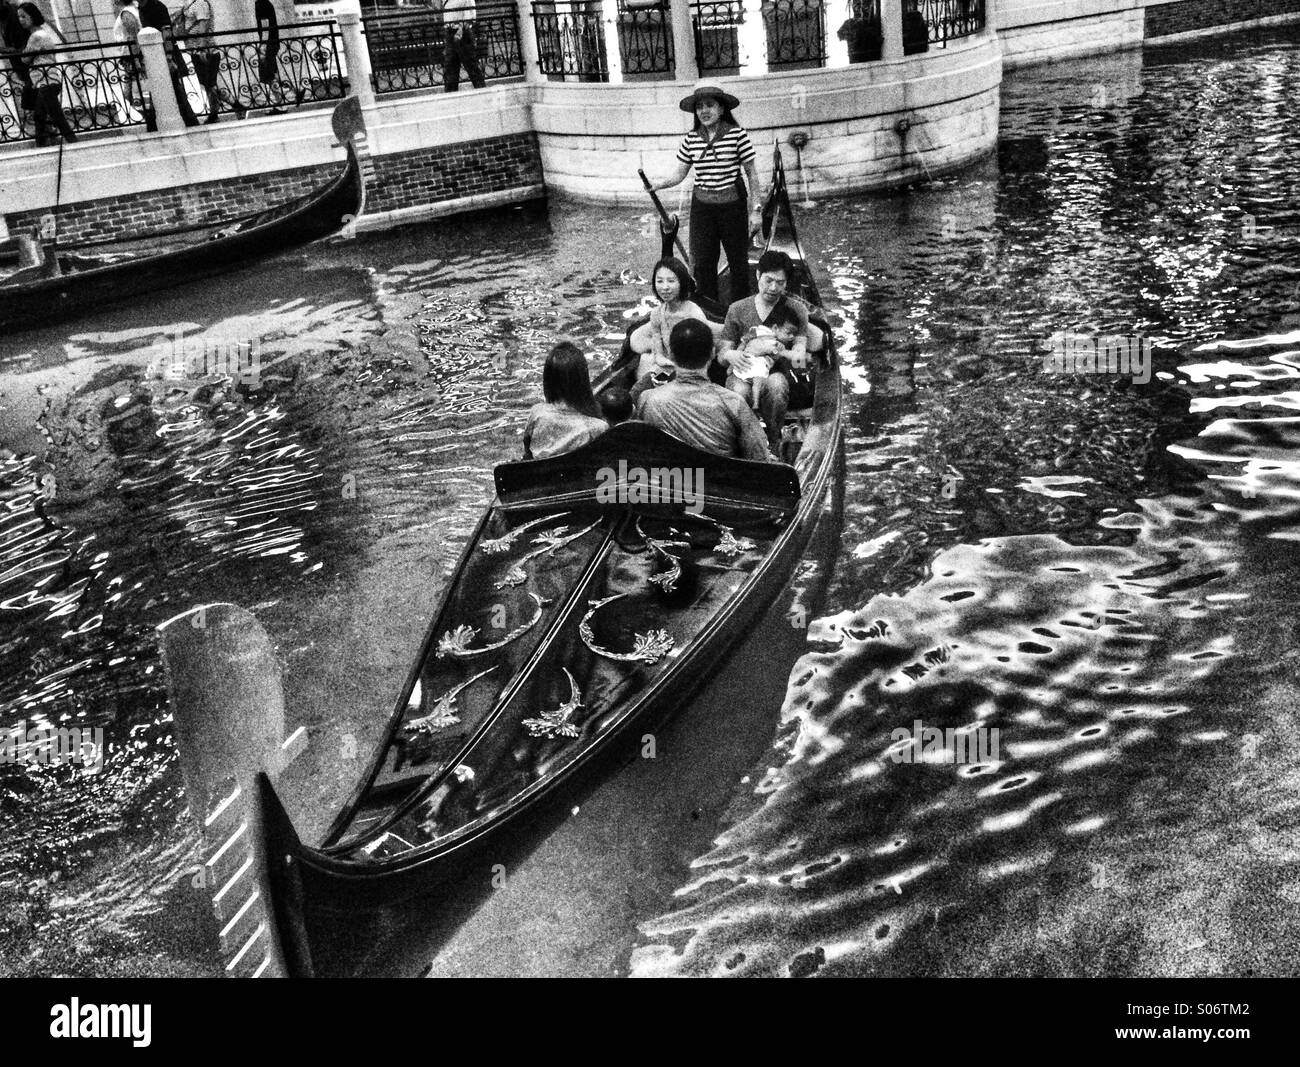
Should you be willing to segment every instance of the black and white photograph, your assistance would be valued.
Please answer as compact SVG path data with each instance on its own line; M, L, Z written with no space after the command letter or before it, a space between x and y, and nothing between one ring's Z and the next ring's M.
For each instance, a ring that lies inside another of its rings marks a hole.
M32 1034L148 1047L151 1027L184 1023L185 978L936 978L940 997L1044 997L1043 1041L1070 1042L1060 984L1107 1000L1088 1024L1101 1045L1250 1044L1270 1017L1255 993L1300 972L1300 0L0 0L0 978L33 980ZM278 1003L235 982L202 997Z

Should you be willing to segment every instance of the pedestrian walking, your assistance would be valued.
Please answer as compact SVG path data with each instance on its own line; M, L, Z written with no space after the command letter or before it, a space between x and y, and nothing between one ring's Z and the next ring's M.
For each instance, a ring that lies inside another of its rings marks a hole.
M446 92L456 92L459 87L460 66L464 66L474 88L484 88L486 83L477 55L477 43L474 31L476 16L475 0L445 0L443 8L444 46L444 88Z

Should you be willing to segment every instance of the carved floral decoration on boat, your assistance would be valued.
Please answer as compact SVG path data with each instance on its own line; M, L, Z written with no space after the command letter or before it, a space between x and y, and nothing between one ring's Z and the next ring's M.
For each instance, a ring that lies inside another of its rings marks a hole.
M622 653L606 649L597 644L591 622L596 612L609 603L631 595L627 593L619 593L608 597L589 601L589 609L579 623L579 635L584 644L594 653L608 659L624 662L643 662L649 665L655 664L675 647L675 640L666 630L660 629L634 635L634 647L630 652Z
M578 539L597 527L601 520L597 521L571 535L567 534L568 526L562 526L553 531L534 537L532 543L543 546L524 555L511 567L500 581L493 583L494 589L501 590L519 585L527 580L527 573L524 569L525 565L534 559L545 555Z
M569 721L571 715L583 706L581 699L581 692L574 678L567 668L562 669L570 684L570 699L551 711L544 711L539 718L524 719L522 724L532 737L540 737L551 739L558 737L578 737L580 732L577 726Z
M479 633L479 629L467 624L462 624L444 633L437 643L436 658L452 657L459 658L467 658L498 650L515 641L539 622L542 617L545 601L535 593L528 593L529 597L534 601L536 610L533 618L512 630L501 641L490 643L478 648L470 648L469 644Z
M415 737L458 724L460 720L457 714L456 699L462 691L479 679L495 670L498 665L494 665L462 682L450 689L434 703L433 710L427 715L407 721L402 727L402 732L410 737Z
M483 540L480 544L480 550L486 554L502 554L509 550L520 536L528 530L552 521L565 517L569 513L565 512L547 516L532 520L510 531L501 537Z

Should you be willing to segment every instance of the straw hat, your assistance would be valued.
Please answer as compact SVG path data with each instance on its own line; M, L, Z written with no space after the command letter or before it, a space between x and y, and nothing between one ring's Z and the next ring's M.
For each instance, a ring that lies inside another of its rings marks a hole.
M725 91L718 82L708 78L697 81L691 94L683 98L679 104L680 109L689 113L693 113L697 102L700 98L713 98L719 100L725 109L734 109L740 102L737 97Z

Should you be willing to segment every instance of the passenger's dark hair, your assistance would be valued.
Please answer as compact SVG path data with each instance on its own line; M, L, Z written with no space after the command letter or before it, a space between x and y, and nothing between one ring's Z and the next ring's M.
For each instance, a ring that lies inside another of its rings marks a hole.
M684 301L692 298L695 285L687 267L682 261L675 257L665 257L656 262L651 273L650 281L652 291L658 296L655 286L655 279L660 269L665 268L671 271L679 281L680 288L679 299Z
M45 24L47 20L39 8L35 3L27 2L18 5L17 10L27 13L32 22L34 28Z
M584 414L599 418L601 413L593 395L586 358L580 349L571 341L561 341L552 348L544 365L542 383L544 399L551 403L563 402L571 408Z
M634 403L630 393L627 389L617 386L610 386L601 391L597 398L603 416L611 426L617 425L632 418L634 413Z
M782 299L767 318L765 325L772 329L787 325L798 327L800 323L798 316L788 302Z
M708 324L697 319L689 318L674 325L669 336L669 348L674 363L685 369L700 369L708 364L713 354L714 339L712 331Z
M783 272L788 283L794 280L794 269L792 261L787 253L777 250L767 250L759 257L756 267L756 273L760 275L766 273L774 272L779 270Z

